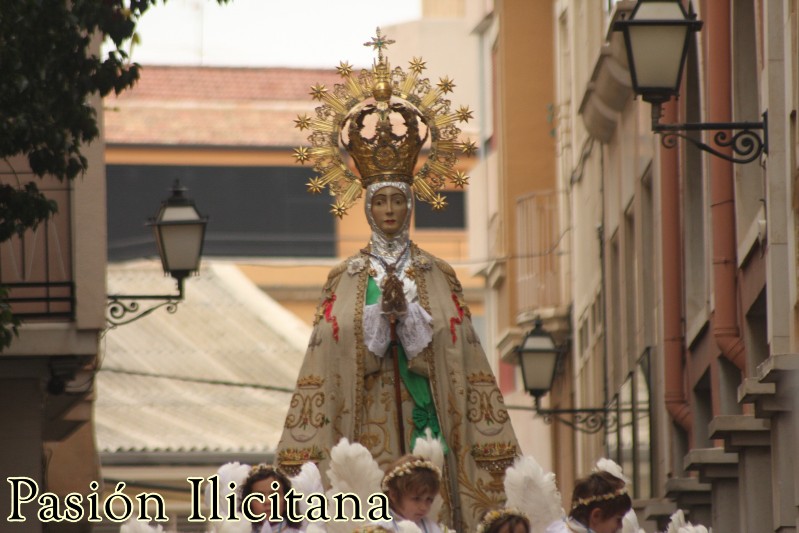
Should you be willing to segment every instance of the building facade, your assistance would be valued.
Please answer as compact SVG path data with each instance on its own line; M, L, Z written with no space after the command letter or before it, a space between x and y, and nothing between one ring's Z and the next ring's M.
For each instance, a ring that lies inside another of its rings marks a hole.
M662 528L675 508L687 509L690 520L723 531L794 531L797 526L797 468L789 444L797 435L796 231L797 125L797 34L797 1L684 1L704 24L689 47L679 98L664 105L660 123L759 122L766 113L767 154L748 164L731 163L682 139L668 147L652 130L652 106L633 96L622 34L613 31L613 22L629 16L636 2L552 1L557 121L557 184L568 192L570 208L566 221L571 245L571 353L561 378L571 385L551 392L551 401L585 408L603 406L608 409L608 429L597 435L572 433L574 472L553 467L560 477L586 474L601 454L615 459L631 480L636 509L647 529ZM712 146L714 132L687 134ZM553 455L564 453L553 436ZM731 149L716 146L726 156Z

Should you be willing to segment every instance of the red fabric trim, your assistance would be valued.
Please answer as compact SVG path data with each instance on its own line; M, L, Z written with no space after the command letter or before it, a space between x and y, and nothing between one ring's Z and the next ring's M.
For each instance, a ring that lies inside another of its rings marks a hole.
M454 303L459 316L450 318L450 330L453 344L457 343L457 336L455 326L461 324L463 320L464 312L455 293L452 293L451 297Z
M328 323L332 323L332 331L334 340L337 342L339 341L339 328L336 317L332 314L332 310L333 304L336 299L336 295L332 294L329 298L325 300L324 304L324 315L325 319Z

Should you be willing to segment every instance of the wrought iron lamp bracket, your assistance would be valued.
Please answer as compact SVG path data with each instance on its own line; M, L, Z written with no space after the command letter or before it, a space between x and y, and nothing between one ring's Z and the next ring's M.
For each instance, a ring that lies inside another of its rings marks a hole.
M603 408L569 409L547 409L541 408L540 401L540 397L535 397L535 409L537 414L541 416L543 420L546 424L550 424L555 420L572 428L577 431L589 434L596 434L603 430L610 431L614 430L617 424L617 414L613 411ZM567 417L560 415L572 415Z
M768 155L767 120L767 112L763 112L763 122L724 122L660 124L661 105L653 102L652 109L652 131L661 134L661 142L664 147L671 148L676 146L677 138L681 138L691 143L702 150L733 163L745 164L756 160L764 153ZM730 148L734 155L729 155L712 146L684 133L690 131L715 131L713 138L713 144L720 148ZM756 132L762 131L762 136Z
M178 288L178 294L170 295L108 295L108 301L106 309L106 320L109 325L110 329L133 322L152 313L156 310L164 307L168 313L172 314L176 313L178 304L184 299L184 288L183 279L177 280ZM142 308L139 302L158 302L148 307Z

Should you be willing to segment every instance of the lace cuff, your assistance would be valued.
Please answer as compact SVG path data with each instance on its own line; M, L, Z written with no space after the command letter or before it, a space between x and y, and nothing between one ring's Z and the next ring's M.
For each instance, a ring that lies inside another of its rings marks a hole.
M363 319L364 341L368 349L374 354L379 357L383 357L390 343L390 326L389 322L382 313L381 308L381 299L376 304L366 305L364 309Z
M411 302L408 306L407 314L401 320L397 329L397 334L409 360L417 356L431 341L433 336L432 319L431 315L420 305L416 302Z
M407 313L401 318L397 327L397 333L399 340L402 345L409 360L415 357L431 342L433 333L432 318L429 313L416 302L411 302L408 306ZM388 320L381 310L381 299L377 303L365 306L363 317L364 341L368 349L374 354L380 357L384 356L390 343L390 325Z

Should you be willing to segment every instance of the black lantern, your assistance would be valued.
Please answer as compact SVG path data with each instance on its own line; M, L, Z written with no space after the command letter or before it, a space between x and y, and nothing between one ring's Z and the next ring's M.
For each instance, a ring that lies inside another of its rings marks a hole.
M537 320L534 329L527 334L520 345L515 348L519 359L525 390L534 397L536 413L542 417L545 423L551 423L554 419L578 431L591 434L597 433L603 429L615 426L616 421L615 416L605 408L555 409L541 408L541 397L547 394L551 389L555 378L559 370L560 361L563 351L555 342L553 336L543 328L542 320Z
M534 329L527 334L520 346L516 347L525 388L532 396L539 398L544 395L551 389L557 370L561 351L556 347L552 335L543 329L541 321L537 321Z
M158 251L165 274L169 274L177 280L179 290L182 295L183 285L183 280L188 276L198 271L200 261L207 222L207 218L200 215L193 201L185 197L186 189L176 180L171 190L172 194L167 200L163 201L160 209L155 218L150 220L149 225L153 226Z
M184 278L198 271L208 218L200 215L193 201L184 196L187 189L176 180L171 190L171 196L162 202L159 213L147 223L153 227L158 251L165 274L172 276L177 282L178 293L167 295L108 295L106 319L111 328L132 322L151 313L162 306L170 313L175 313L179 302L184 298ZM145 309L140 308L139 301L159 302Z
M704 151L734 163L749 163L768 153L767 130L767 113L763 113L763 122L729 122L664 124L660 123L662 104L679 95L682 72L685 64L690 42L694 34L702 28L703 23L697 20L693 11L687 12L679 0L639 0L629 18L614 23L613 30L623 32L633 90L644 100L652 104L652 131L661 134L662 145L668 148L675 147L677 138L683 139ZM713 131L712 145L684 133L688 131ZM757 133L761 129L765 133L761 136Z
M633 88L634 92L650 103L658 103L667 101L673 96L678 95L682 72L688 52L689 43L694 33L701 29L702 22L696 20L696 14L687 12L679 0L639 0L629 19L616 22L613 30L623 32Z

